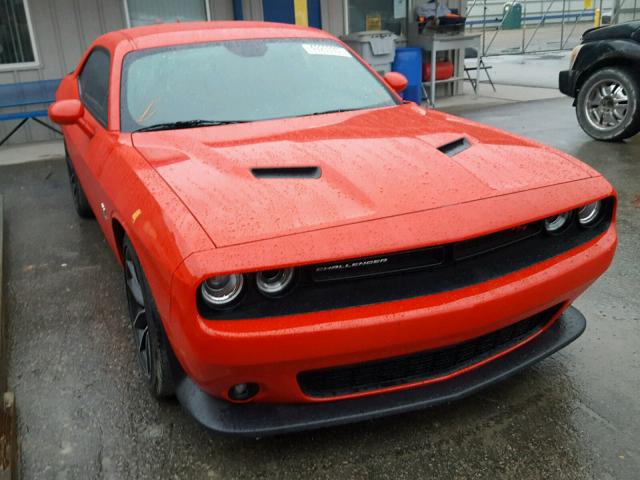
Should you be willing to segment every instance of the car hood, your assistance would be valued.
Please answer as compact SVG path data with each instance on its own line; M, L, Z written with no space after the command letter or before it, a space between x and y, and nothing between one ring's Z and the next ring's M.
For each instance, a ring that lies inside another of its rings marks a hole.
M407 104L396 107L213 127L132 134L134 146L146 158L189 209L218 247L411 213L577 180L597 175L592 169L568 156L533 142L457 117ZM295 170L296 167L314 167L318 169Z

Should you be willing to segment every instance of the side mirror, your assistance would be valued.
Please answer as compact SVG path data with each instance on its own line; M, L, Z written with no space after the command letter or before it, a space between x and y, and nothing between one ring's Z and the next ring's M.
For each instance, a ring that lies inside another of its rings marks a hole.
M81 102L75 99L71 99L67 100L63 100L57 101L50 105L48 109L48 117L54 122L61 125L68 125L76 123L84 116L84 108Z
M408 81L406 77L402 74L398 72L388 72L384 74L384 80L395 92L400 93L406 89L408 85Z

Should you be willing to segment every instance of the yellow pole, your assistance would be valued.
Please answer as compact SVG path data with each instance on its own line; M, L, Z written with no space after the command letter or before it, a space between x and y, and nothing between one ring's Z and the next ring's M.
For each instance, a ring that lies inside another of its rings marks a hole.
M307 0L294 0L294 4L295 20L296 25L308 26L308 19Z
M594 18L594 27L599 27L601 22L601 11L598 7L595 11Z

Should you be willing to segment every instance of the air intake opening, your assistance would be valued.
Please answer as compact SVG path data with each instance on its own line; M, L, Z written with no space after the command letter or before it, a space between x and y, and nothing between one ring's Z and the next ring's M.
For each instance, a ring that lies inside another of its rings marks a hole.
M252 168L251 171L256 178L311 178L313 179L320 178L321 174L321 169L316 166L308 166L303 167L279 167L257 168Z
M335 367L299 373L297 377L299 385L305 394L312 397L332 397L368 391L433 379L451 374L487 359L516 345L540 331L556 314L563 305L559 304L511 325L464 342L437 349L423 351L406 355L356 364Z
M438 150L450 157L454 156L469 148L470 144L464 136L460 138L446 144L439 146Z

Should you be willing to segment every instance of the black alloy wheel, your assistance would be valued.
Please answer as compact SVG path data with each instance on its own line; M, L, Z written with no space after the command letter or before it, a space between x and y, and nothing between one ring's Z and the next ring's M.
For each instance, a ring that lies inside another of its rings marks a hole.
M169 343L163 330L162 325L137 255L129 239L125 237L122 250L124 265L124 276L128 307L138 361L147 384L152 394L158 398L174 395L175 387L169 359L171 354Z

